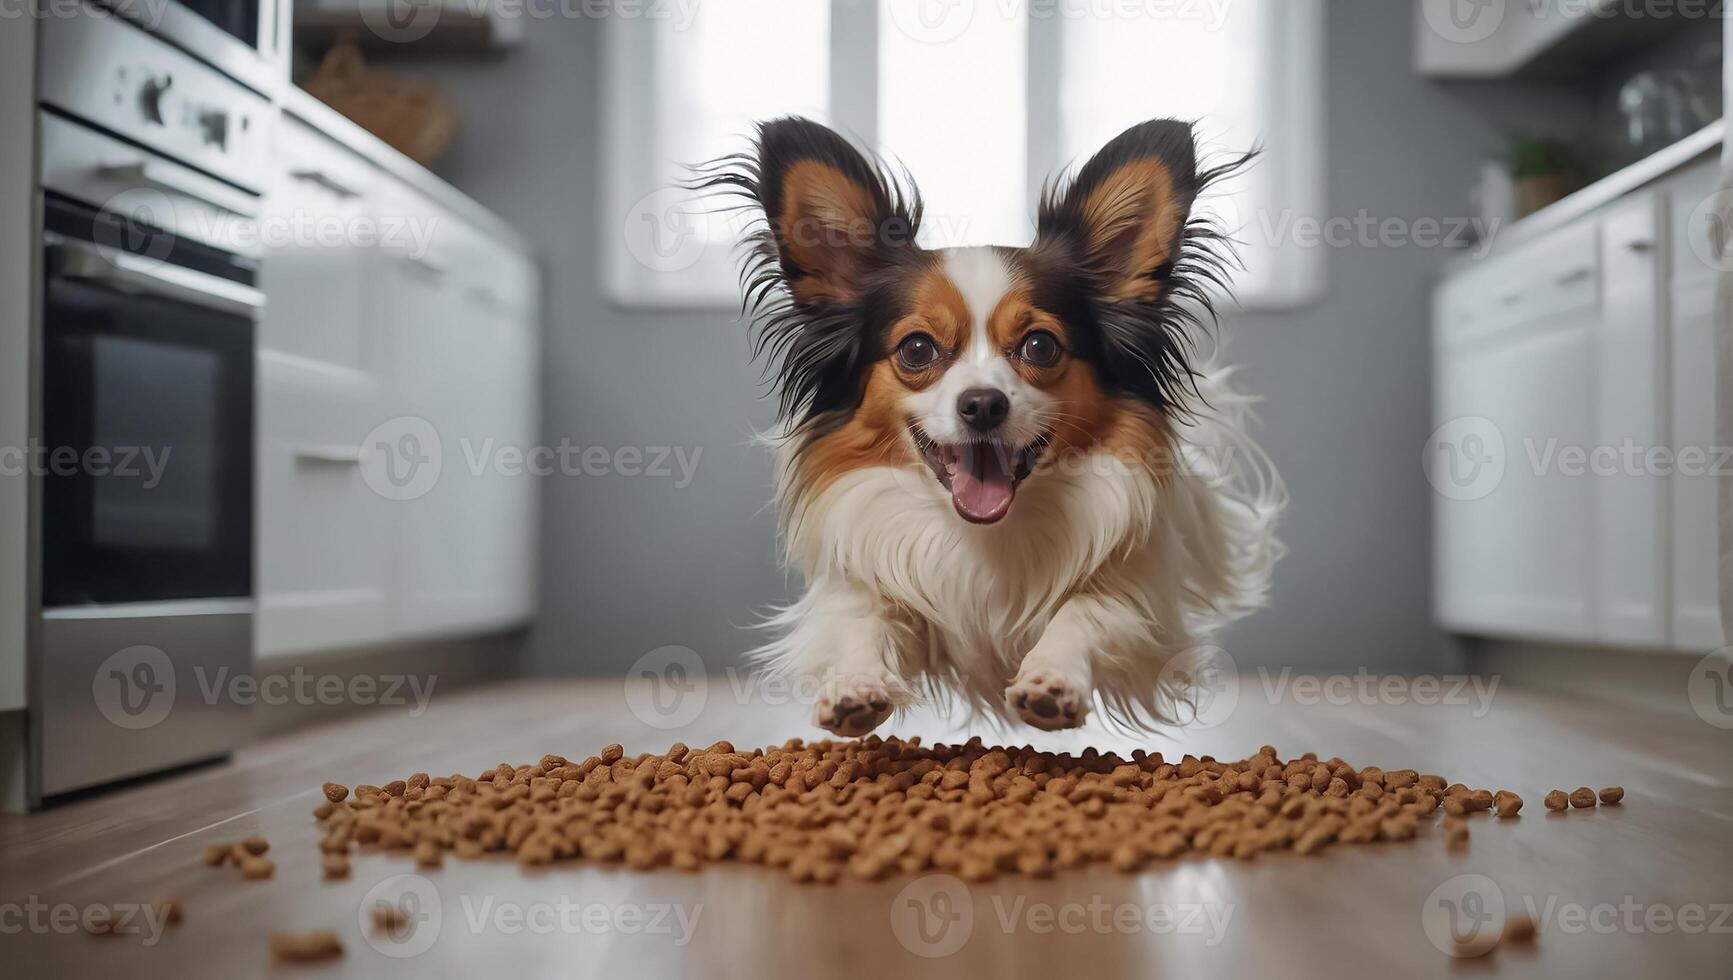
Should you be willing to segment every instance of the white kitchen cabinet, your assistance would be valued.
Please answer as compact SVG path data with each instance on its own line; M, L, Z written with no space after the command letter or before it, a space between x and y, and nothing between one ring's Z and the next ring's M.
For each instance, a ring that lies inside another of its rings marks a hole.
M279 153L285 164L271 195L280 225L292 219L327 233L297 237L266 255L264 281L270 312L261 329L259 364L259 648L262 655L307 652L486 631L524 623L533 612L537 480L512 464L537 442L537 272L529 259L407 183L330 143L311 128L295 123Z
M1425 451L1440 455L1433 480L1458 480L1434 495L1437 613L1445 626L1465 632L1586 639L1595 636L1593 541L1585 532L1594 519L1589 482L1564 474L1549 455L1563 445L1584 445L1592 435L1592 389L1595 381L1593 283L1573 271L1581 263L1593 261L1593 235L1572 228L1567 242L1543 243L1521 263L1522 276L1476 277L1457 286L1480 303L1474 313L1458 320L1459 331L1441 330L1437 347L1436 413L1442 439ZM1573 269L1560 273L1549 268L1561 256ZM1447 296L1462 303L1462 292Z
M441 460L438 480L425 492L398 505L401 524L399 632L407 637L479 629L524 621L532 607L537 478L527 470L536 444L536 307L523 261L498 251L476 231L445 213L428 255L391 254L384 282L394 298L390 310L398 393L404 413L425 421L437 435Z
M395 535L388 502L368 488L361 471L362 439L387 403L390 374L384 335L374 326L369 285L377 263L365 231L375 219L374 174L369 164L305 126L288 119L277 131L282 170L273 177L260 226L263 253L261 284L269 299L259 330L257 403L258 653L267 656L378 642L390 636L395 608Z
M1678 465L1670 482L1672 615L1671 631L1674 646L1691 651L1714 650L1725 643L1719 610L1717 536L1717 480L1733 479L1733 461L1721 460L1715 423L1715 294L1719 265L1726 264L1729 242L1707 218L1706 202L1719 190L1720 170L1711 160L1683 173L1670 189L1671 276L1670 281L1670 443Z
M1706 158L1620 198L1566 227L1459 270L1439 286L1434 305L1437 443L1426 451L1502 461L1501 477L1476 485L1440 483L1455 472L1428 465L1438 495L1435 513L1436 611L1441 625L1465 633L1658 649L1706 650L1723 644L1717 589L1717 486L1729 474L1715 447L1715 249L1704 203L1718 186L1718 164ZM1484 450L1489 431L1503 451Z
M1655 452L1669 446L1666 383L1669 368L1665 324L1665 195L1642 191L1611 207L1601 220L1603 293L1596 358L1599 372L1594 384L1595 452L1587 478L1594 484L1600 638L1607 643L1655 648L1667 644L1672 619L1669 595L1669 474Z

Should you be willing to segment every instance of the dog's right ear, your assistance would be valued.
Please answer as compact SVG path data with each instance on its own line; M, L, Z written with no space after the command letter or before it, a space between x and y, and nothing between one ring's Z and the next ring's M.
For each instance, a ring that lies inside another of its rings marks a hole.
M763 209L785 281L796 305L806 307L850 304L860 299L874 272L891 265L900 251L912 247L919 220L919 205L905 200L884 173L833 130L802 117L788 117L761 124L758 131L755 187L751 190Z

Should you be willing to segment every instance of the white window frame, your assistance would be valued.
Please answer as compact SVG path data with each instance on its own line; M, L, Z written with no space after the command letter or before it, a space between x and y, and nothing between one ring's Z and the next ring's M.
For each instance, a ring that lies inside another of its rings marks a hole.
M644 207L646 191L635 185L640 176L657 168L648 148L655 127L640 125L658 111L654 37L642 19L615 17L605 19L602 58L602 187L598 207L605 296L617 306L629 309L711 311L739 308L736 278L716 271L724 265L733 270L733 250L712 245L695 263L669 270L650 268L621 243L628 223L649 220L632 210ZM1289 217L1322 218L1325 205L1324 12L1322 0L1267 0L1277 20L1274 33L1284 38L1271 72L1269 97L1280 107L1269 115L1286 128L1280 141L1291 149L1267 178L1276 181L1273 196ZM831 8L829 77L830 125L866 147L877 145L879 14L876 3L830 0ZM1030 17L1027 46L1027 206L1032 216L1043 182L1069 162L1059 159L1060 36L1065 17ZM1324 250L1289 242L1280 242L1268 287L1236 296L1233 310L1282 310L1314 303L1324 294ZM687 209L700 220L730 220L705 211L715 205L674 189L654 191L653 207ZM1238 238L1252 238L1281 225L1281 216L1250 216L1240 229L1228 229Z

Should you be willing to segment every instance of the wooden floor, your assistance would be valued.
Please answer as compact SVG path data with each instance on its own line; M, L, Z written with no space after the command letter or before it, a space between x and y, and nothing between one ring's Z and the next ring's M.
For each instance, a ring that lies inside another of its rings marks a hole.
M1233 713L1216 727L1137 741L1097 731L1032 738L1022 731L1000 739L1050 748L1148 748L1240 758L1271 742L1285 755L1311 750L1358 764L1435 771L1475 786L1516 789L1529 803L1518 821L1476 818L1469 850L1449 853L1434 830L1415 843L1335 848L1316 858L1268 854L1252 862L1189 858L1134 876L1088 873L967 885L939 877L804 887L756 867L644 874L571 865L531 874L508 862L452 862L417 879L407 858L359 856L350 881L320 881L312 816L322 780L383 783L416 770L469 772L554 752L579 758L614 740L633 751L728 738L743 747L811 735L802 707L743 701L729 682L713 684L699 719L676 730L648 726L629 709L620 682L515 683L437 697L421 717L380 713L258 743L225 763L0 822L0 961L10 977L268 975L555 977L780 976L1160 977L1433 976L1727 977L1733 946L1733 734L1684 716L1641 716L1500 687L1483 713L1472 704L1272 704L1262 680L1245 678ZM1500 900L1508 910L1534 910L1542 925L1537 944L1468 962L1450 958L1428 936L1452 915L1475 922ZM53 926L53 909L169 898L183 902L186 921L156 936L95 937ZM263 833L279 866L274 880L252 883L200 863L205 845ZM317 967L274 965L266 944L273 929L335 929L346 947L342 958ZM419 903L416 929L399 940L369 939L360 922L377 896L408 891ZM1628 791L1624 805L1553 816L1540 806L1546 789L1617 784ZM887 730L942 740L956 729L926 715L894 722Z

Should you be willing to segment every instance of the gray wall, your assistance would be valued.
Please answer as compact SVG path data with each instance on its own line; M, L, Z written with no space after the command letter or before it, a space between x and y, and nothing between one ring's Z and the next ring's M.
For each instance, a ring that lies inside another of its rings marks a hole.
M540 251L547 269L544 436L551 443L704 447L695 483L679 490L663 479L549 478L544 487L543 615L534 636L532 663L547 674L617 671L665 643L692 646L714 665L753 644L743 626L790 587L775 562L774 524L766 510L771 474L763 451L746 444L753 428L769 422L742 326L729 314L647 314L610 309L599 290L597 213L600 27L594 20L538 20L523 48L501 59L440 65L438 71L467 109L460 143L440 167L451 180L521 229ZM1265 398L1263 439L1289 483L1294 502L1284 532L1292 551L1278 573L1272 608L1238 627L1225 645L1240 662L1317 669L1442 669L1449 655L1429 619L1429 492L1417 463L1429 423L1429 354L1425 324L1429 280L1444 256L1438 249L1355 247L1328 254L1326 298L1312 309L1235 317L1229 328L1231 358L1244 365L1243 383ZM1334 0L1330 5L1326 129L1329 215L1444 219L1469 214L1464 193L1481 158L1497 149L1512 103L1504 93L1429 84L1411 72L1411 6L1389 0ZM1541 118L1557 118L1580 108L1539 93Z

